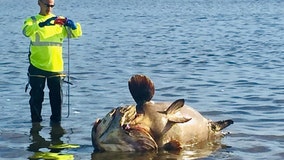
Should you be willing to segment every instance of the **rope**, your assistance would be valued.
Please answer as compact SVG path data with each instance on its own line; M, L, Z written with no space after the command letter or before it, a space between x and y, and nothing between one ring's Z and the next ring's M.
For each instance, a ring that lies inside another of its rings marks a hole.
M67 88L67 104L68 110L66 119L67 118L68 118L70 114L70 85L73 83L70 83L70 39L71 33L70 35L70 30L67 29L65 25L65 28L67 32L68 36L67 39L68 37L67 42L67 83L68 81L67 85L68 83Z

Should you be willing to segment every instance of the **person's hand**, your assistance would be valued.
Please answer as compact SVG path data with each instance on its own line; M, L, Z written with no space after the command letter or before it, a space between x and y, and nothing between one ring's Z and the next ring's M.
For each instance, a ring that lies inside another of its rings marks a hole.
M73 30L75 30L77 28L75 24L72 20L68 19L67 19L65 24L64 25L69 27Z
M54 24L57 24L62 26L63 25L67 22L67 18L63 17L58 17L54 20Z
M51 21L55 20L57 17L52 17L43 22L40 22L39 25L41 27L52 25L54 24L51 24Z

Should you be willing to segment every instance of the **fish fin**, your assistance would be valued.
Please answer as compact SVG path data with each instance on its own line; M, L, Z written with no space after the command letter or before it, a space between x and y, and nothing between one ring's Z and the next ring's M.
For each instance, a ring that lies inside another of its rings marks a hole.
M176 140L173 140L169 142L164 145L163 148L168 151L179 150L181 150L181 148L182 150L181 143Z
M187 122L192 119L191 117L187 117L180 115L176 114L184 105L184 99L179 99L175 101L164 111L157 111L158 113L165 114L167 117L169 122L178 123L182 123Z
M145 103L146 102L151 100L154 95L155 89L154 84L151 79L144 75L138 74L133 76L129 79L128 84L129 90L132 96L135 101L139 106Z
M165 110L166 114L174 114L180 110L180 107L181 109L184 105L184 101L185 103L184 99L179 99L175 101L167 108L166 112Z
M189 121L193 118L182 116L169 116L167 117L169 122L178 123L184 123Z
M170 114L174 114L180 110L180 107L181 109L184 105L184 99L179 99L175 101L164 111L156 111L162 114L166 114L166 115Z
M221 121L211 122L211 129L214 131L220 131L225 128L234 123L233 120L229 119L230 120L225 120Z

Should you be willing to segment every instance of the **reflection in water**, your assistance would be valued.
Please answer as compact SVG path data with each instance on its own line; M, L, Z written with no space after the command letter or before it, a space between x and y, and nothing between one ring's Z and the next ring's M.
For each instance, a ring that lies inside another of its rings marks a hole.
M50 140L47 140L40 135L40 131L44 128L43 127L40 123L33 123L31 128L30 131L31 143L28 148L28 151L30 151L34 152L34 155L30 156L29 159L61 159L59 158L68 159L74 159L74 156L70 154L65 154L59 153L63 150L70 147L61 140L61 137L66 133L64 129L62 127L60 123L52 124L51 125L50 136ZM50 151L41 151L41 149L44 150L48 149Z
M163 150L162 149L156 152L150 152L152 151L144 152L96 152L92 153L92 160L118 159L127 160L170 160L168 159L175 160L194 159L198 159L207 157L213 153L214 152L220 149L225 149L230 147L225 145L224 145L218 140L214 141L201 143L191 146L186 147L182 150L171 151L171 152Z

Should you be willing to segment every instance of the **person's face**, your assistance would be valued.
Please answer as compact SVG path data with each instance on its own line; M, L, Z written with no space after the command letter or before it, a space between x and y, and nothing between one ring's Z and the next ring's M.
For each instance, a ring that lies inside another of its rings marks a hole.
M40 7L40 14L45 15L47 15L51 13L52 12L52 8L53 8L55 4L54 5L54 0L39 0L38 3Z

